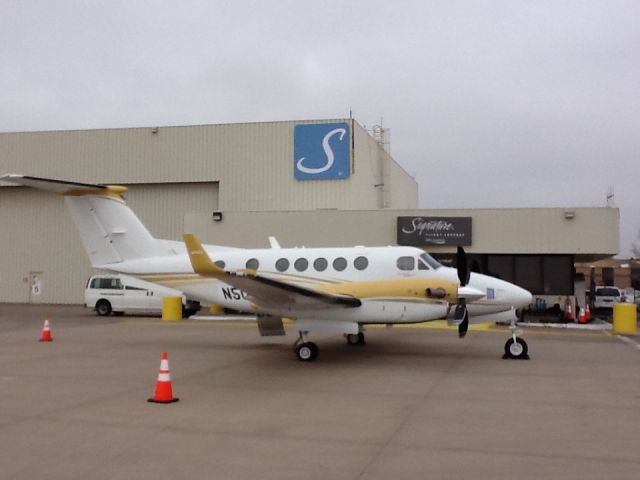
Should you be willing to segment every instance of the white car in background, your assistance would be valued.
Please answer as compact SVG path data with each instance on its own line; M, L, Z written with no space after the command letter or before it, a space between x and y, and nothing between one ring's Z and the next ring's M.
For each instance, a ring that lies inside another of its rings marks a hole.
M613 309L613 307L616 303L625 302L625 297L622 291L618 287L612 286L597 286L595 292L594 309Z
M201 304L186 300L180 291L145 282L125 275L115 275L94 275L88 280L85 291L85 306L94 309L99 316L104 316L112 314L121 315L125 313L154 313L161 314L163 307L163 298L167 296L182 297L183 309L183 316L190 316L199 310Z

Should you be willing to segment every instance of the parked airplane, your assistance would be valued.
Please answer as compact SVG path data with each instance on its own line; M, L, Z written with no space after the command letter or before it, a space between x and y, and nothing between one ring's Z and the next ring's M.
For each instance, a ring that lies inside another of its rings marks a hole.
M126 187L80 183L13 174L0 176L0 181L37 188L63 195L93 267L104 270L122 273L182 291L189 300L255 313L261 335L284 335L283 318L294 319L299 335L295 350L299 360L310 361L318 357L318 346L309 339L310 333L320 331L344 334L349 344L365 344L364 326L370 324L404 324L425 322L447 318L452 325L457 325L460 337L465 337L469 324L500 320L511 322L512 332L505 346L505 357L510 358L527 358L528 347L516 329L516 309L528 306L532 298L529 292L513 284L488 276L469 272L464 251L458 248L458 270L443 266L424 251L413 247L289 248L283 248L270 236L270 249L243 249L212 245L203 246L193 234L184 234L184 242L155 239L127 205L123 197Z

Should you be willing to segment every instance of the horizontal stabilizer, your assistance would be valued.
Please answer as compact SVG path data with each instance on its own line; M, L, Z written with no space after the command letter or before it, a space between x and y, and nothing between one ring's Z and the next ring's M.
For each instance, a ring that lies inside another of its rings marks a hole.
M62 195L71 213L75 225L93 267L98 268L131 260L142 259L169 253L169 249L155 239L134 213L127 205L122 195L128 189L123 186L92 184L15 174L0 175L0 181L16 185L26 186L56 194Z
M16 185L28 186L36 189L64 195L70 195L74 196L81 195L119 195L127 191L126 187L84 183L37 177L18 174L7 174L0 177L0 181L10 183Z

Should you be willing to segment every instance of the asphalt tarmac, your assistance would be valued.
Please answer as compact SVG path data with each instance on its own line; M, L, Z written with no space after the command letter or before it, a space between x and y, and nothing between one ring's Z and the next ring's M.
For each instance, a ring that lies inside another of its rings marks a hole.
M290 326L286 337L261 338L251 322L163 321L155 317L98 317L79 306L0 305L0 478L5 479L306 479L593 479L636 479L640 474L640 355L637 338L622 339L605 332L563 330L525 329L531 360L502 360L502 350L509 333L504 327L471 332L461 341L455 331L421 328L368 329L366 346L347 346L343 338L333 335L313 335L321 350L317 363L298 362L291 348L296 334ZM154 392L161 355L168 351L173 391L179 402L165 405L146 402ZM38 342L45 314L50 319L54 342Z

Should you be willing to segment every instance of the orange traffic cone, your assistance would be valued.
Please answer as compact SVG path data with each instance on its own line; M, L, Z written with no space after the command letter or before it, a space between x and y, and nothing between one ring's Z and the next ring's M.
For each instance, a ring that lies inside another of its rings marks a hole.
M49 342L53 341L52 334L50 329L50 325L49 321L47 317L45 317L42 331L40 340L38 341L45 342Z
M156 386L155 393L153 398L148 399L149 402L162 403L169 403L176 402L180 399L173 397L172 386L170 376L168 354L169 353L165 352L162 355L160 367Z
M585 317L587 322L591 321L592 317L591 315L589 303L587 303L586 306Z
M578 323L583 324L587 324L586 315L584 308L580 307L579 311L578 322Z
M572 306L570 302L567 302L566 306L565 317L567 322L573 322L574 320L573 312L572 310Z

